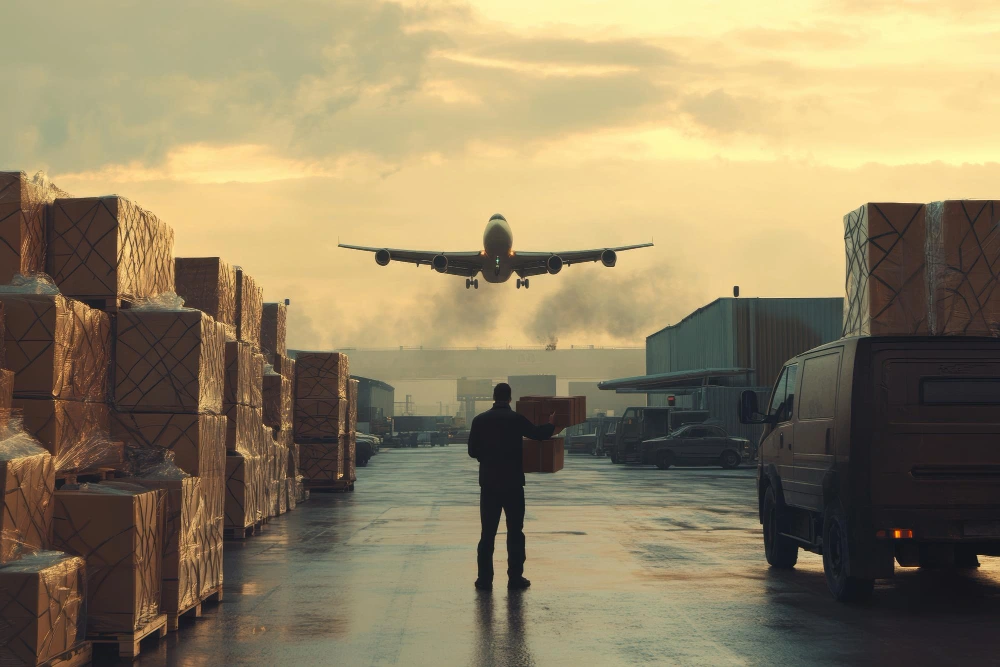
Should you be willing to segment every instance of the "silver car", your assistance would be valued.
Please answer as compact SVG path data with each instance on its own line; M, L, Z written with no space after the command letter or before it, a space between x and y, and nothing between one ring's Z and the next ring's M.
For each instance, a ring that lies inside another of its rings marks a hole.
M641 443L641 463L649 465L654 465L663 470L676 466L695 466L718 465L725 469L737 468L744 460L749 460L751 452L750 443L747 439L730 437L722 427L703 424L689 424L673 432L667 436L646 440Z

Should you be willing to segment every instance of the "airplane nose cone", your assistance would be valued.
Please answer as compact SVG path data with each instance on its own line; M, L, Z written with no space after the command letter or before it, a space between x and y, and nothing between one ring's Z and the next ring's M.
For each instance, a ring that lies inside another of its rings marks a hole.
M504 216L498 213L495 213L490 219L489 221L492 222L496 220L506 222L506 220Z

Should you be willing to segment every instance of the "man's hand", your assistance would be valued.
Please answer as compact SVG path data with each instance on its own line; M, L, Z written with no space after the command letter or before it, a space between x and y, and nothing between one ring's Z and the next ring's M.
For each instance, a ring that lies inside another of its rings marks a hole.
M553 412L549 415L547 424L555 425L556 421L556 414L557 413Z

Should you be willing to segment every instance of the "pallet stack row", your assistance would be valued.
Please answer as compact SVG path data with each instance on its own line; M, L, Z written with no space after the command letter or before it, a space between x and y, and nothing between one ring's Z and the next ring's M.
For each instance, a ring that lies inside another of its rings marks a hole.
M173 230L153 215L121 197L75 198L21 172L0 174L0 365L0 665L36 665L55 659L71 665L88 660L90 642L116 643L122 656L135 656L143 637L176 629L181 615L199 614L203 601L222 598L224 534L240 538L305 499L294 436L295 363L285 355L285 305L263 303L263 292L247 272L218 258L173 258Z
M352 385L349 376L349 362L346 355L334 352L307 352L296 355L294 414L294 436L298 449L299 463L307 488L328 490L351 489L353 484L354 455L350 445L354 434L349 424L349 389ZM356 421L356 388L354 413Z

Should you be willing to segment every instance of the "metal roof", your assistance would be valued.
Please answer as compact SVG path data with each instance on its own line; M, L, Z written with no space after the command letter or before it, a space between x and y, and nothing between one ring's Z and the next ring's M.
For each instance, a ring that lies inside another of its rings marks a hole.
M600 390L633 391L644 392L657 389L669 389L673 385L688 383L697 380L704 382L715 377L728 377L742 375L750 373L752 369L742 368L713 368L709 369L687 370L616 379L600 382L598 386Z
M395 388L392 386L382 381L351 374L350 378L357 380L360 382L370 383L371 385L384 390L394 392Z

